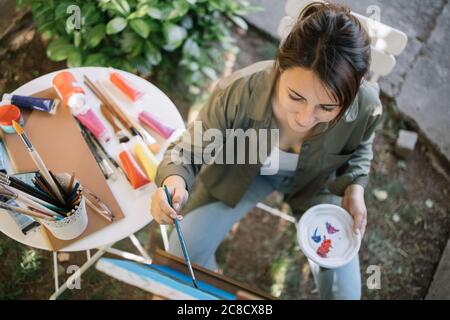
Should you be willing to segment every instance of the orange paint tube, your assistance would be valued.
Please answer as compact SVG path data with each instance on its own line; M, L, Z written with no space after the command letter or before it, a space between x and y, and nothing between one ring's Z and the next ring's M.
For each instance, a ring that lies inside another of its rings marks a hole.
M109 75L109 78L112 83L123 93L134 102L135 102L141 99L144 95L144 93L132 87L128 80L127 80L121 75L117 72L113 71L111 71Z
M122 167L127 177L134 190L149 183L150 182L147 178L145 174L140 167L129 151L128 151L123 144L123 148L119 155L119 160Z

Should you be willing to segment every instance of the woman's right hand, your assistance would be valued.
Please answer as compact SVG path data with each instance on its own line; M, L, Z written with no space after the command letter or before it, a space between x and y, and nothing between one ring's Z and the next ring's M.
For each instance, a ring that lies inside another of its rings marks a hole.
M163 187L158 188L152 195L151 204L151 213L154 219L160 224L174 224L173 218L174 219L182 220L182 216L178 214L179 210L183 204L187 201L188 197L188 192L186 189L186 184L184 179L180 176L176 175L173 175L166 178L163 182ZM164 188L164 185L167 185L173 204L173 209L169 204Z

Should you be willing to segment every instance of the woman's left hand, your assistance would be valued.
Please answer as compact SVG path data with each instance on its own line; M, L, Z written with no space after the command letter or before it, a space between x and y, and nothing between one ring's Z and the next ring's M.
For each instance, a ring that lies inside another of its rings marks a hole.
M353 229L356 234L359 229L362 239L363 238L365 231L367 220L367 209L365 204L364 195L364 188L360 185L356 184L352 184L347 187L342 201L342 207L346 210L352 215L354 223L353 225Z

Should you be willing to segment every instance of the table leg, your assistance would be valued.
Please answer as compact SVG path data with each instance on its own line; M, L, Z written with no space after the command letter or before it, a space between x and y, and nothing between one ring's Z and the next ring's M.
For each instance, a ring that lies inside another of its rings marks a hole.
M145 249L144 249L139 241L134 234L131 234L129 237L131 241L136 248L143 257L149 260L151 260L151 259Z
M152 263L152 259L143 257L127 252L117 249L110 247L105 250L105 251L111 254L113 254L121 257L125 259L131 260L136 262L146 264L150 264Z
M105 250L111 246L112 245L108 245L99 249L86 263L81 266L79 270L70 276L65 283L54 292L50 298L50 300L56 300L58 296L59 296L67 289L68 285L72 283L79 277L91 266L107 251Z
M169 243L167 231L167 226L165 225L160 225L161 234L163 241L165 251L168 251L169 249Z
M58 291L59 287L59 281L58 268L57 251L53 251L53 255L54 279L55 292Z

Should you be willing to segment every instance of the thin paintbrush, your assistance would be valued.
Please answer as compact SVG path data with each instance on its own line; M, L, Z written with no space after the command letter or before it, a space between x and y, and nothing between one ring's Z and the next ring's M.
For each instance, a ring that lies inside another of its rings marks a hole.
M16 121L12 121L13 126L20 137L26 146L32 158L39 170L41 174L56 195L59 201L64 204L65 202L63 197L55 183L44 163L37 151L35 150L33 145L21 126Z
M103 153L103 154L111 163L116 169L121 170L120 166L119 165L110 155L104 148L101 144L84 126L84 125L75 118L77 121L80 127L82 134L86 141L90 141L95 147Z
M198 288L193 270L189 255L187 249L183 234L178 221L177 219L174 219L174 222L178 236L180 242L184 257L188 266L189 271L192 278L193 284L195 288ZM172 200L168 189L166 185L164 185L164 188L170 207L173 207Z
M119 108L110 100L105 95L100 89L98 85L93 82L86 76L84 76L85 81L84 82L89 88L100 100L109 111L118 119L127 130L129 130L132 135L136 135L137 131L129 120L127 116L123 113L121 109Z
M127 123L130 128L130 131L133 136L139 135L143 140L150 148L152 152L157 153L156 150L157 148L159 152L159 145L150 133L141 126L138 121L134 120L133 117L128 114L119 104L115 102L113 97L106 86L98 81L96 82L97 90L101 91L102 96L108 101L110 106L114 108L116 114L120 113L122 118L126 118L126 124L122 123L126 126Z
M81 130L83 136L89 148L100 168L104 176L107 181L111 176L112 180L116 179L115 173L106 160L100 155L98 150L87 135L87 133L83 130Z

